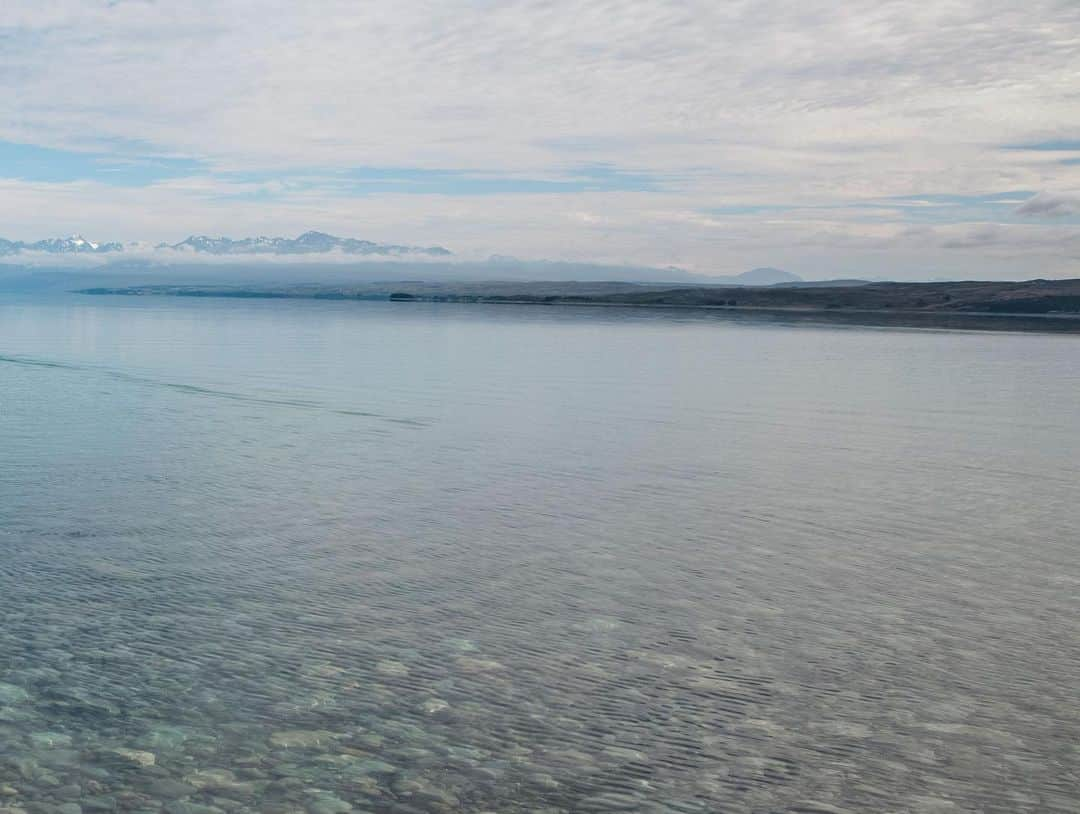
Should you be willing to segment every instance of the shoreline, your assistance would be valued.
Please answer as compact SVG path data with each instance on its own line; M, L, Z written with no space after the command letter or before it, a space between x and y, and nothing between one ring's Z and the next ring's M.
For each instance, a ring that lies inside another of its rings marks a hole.
M69 292L91 296L159 297L327 301L334 302L384 302L402 305L425 304L497 305L550 307L557 306L642 309L716 313L748 317L768 317L835 324L851 324L869 327L903 327L954 330L998 330L1014 332L1080 333L1080 313L1034 313L975 310L931 310L880 308L747 305L713 303L616 301L585 296L564 296L540 298L474 294L433 296L413 295L393 297L389 294L361 293L350 296L334 292L281 291L171 286L137 286L125 288L99 288L83 289Z

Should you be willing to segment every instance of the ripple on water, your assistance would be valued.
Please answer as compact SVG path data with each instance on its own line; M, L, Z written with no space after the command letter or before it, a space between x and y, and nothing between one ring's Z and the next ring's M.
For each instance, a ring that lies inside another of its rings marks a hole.
M1076 460L1074 348L1048 338L933 335L604 319L582 322L558 315L402 318L374 308L316 313L230 304L226 321L184 307L178 313L95 312L95 323L36 314L53 333L0 319L4 350L0 386L0 814L298 814L534 814L913 811L1064 812L1077 810L1080 636L1075 609Z

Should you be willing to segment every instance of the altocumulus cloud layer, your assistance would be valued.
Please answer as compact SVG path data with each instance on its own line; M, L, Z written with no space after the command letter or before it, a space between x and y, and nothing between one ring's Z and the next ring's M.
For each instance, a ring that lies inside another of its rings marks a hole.
M724 275L757 265L778 265L810 278L848 275L907 277L1080 276L1080 5L1072 0L955 0L950 3L787 0L680 2L458 2L188 0L184 3L7 0L0 28L0 237L32 239L77 231L101 240L179 241L188 234L295 234L310 228L393 243L446 245L462 258L498 253L529 257L679 266Z

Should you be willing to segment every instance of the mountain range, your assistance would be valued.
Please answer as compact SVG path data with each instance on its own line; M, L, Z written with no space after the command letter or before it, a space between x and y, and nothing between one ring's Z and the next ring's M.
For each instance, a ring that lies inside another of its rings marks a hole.
M316 231L308 231L296 238L268 237L244 238L239 240L223 237L192 236L176 244L160 244L156 247L218 255L255 255L262 254L283 255L316 254L339 251L345 254L360 255L423 255L441 257L451 256L452 252L440 246L424 247L384 244L352 238L343 238Z
M224 282L240 283L273 275L275 279L341 280L348 274L353 280L408 279L441 280L504 280L657 282L708 285L768 286L804 284L800 276L771 267L762 267L731 276L715 276L678 268L540 260L525 260L494 254L485 261L455 257L446 247L386 244L309 230L295 238L262 236L237 239L194 234L177 243L117 242L94 242L79 235L28 242L0 239L0 258L11 258L12 268L69 268L73 265L87 273L110 274L150 274L176 282L205 282L198 275ZM365 259L363 263L342 262L343 258Z
M453 253L442 247L422 247L375 243L371 241L339 237L316 231L308 231L296 238L262 237L235 239L224 237L191 236L176 244L162 243L152 247L157 250L171 250L187 253L214 255L303 255L336 252L351 255L448 257ZM0 256L10 256L28 252L34 252L59 255L120 253L125 251L125 245L116 242L96 243L88 240L79 235L66 238L58 238L29 242L0 239ZM138 244L129 244L128 248L146 248Z
M114 242L106 243L97 243L89 241L78 235L65 238L56 238L41 240L35 242L11 241L0 237L0 256L16 255L27 251L54 254L74 254L119 252L123 250L122 244Z

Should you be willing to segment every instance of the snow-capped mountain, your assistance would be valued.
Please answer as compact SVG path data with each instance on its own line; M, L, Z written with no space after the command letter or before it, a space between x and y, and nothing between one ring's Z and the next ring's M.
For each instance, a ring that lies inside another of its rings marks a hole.
M273 254L278 255L317 254L338 251L346 254L365 255L414 255L447 256L452 253L443 247L423 247L383 244L352 238L343 238L315 231L309 231L296 238L268 237L245 238L237 240L225 237L192 236L177 244L160 244L159 248L219 255Z
M385 256L421 256L444 257L452 253L443 247L424 247L384 244L352 238L343 238L311 230L296 238L270 237L245 238L236 240L226 237L192 236L176 244L161 243L148 250L152 253L174 251L193 254L218 255L309 255L336 252L351 255ZM32 252L58 255L119 253L125 251L125 246L119 242L96 243L77 235L66 238L53 238L34 242L14 241L0 238L0 256L9 256ZM127 246L133 251L143 255L149 247L144 244L133 243Z
M18 254L25 252L41 252L53 254L77 254L118 252L123 250L122 244L114 242L104 243L97 243L87 240L78 234L65 238L55 238L40 240L35 242L13 241L0 238L0 256L6 256Z

